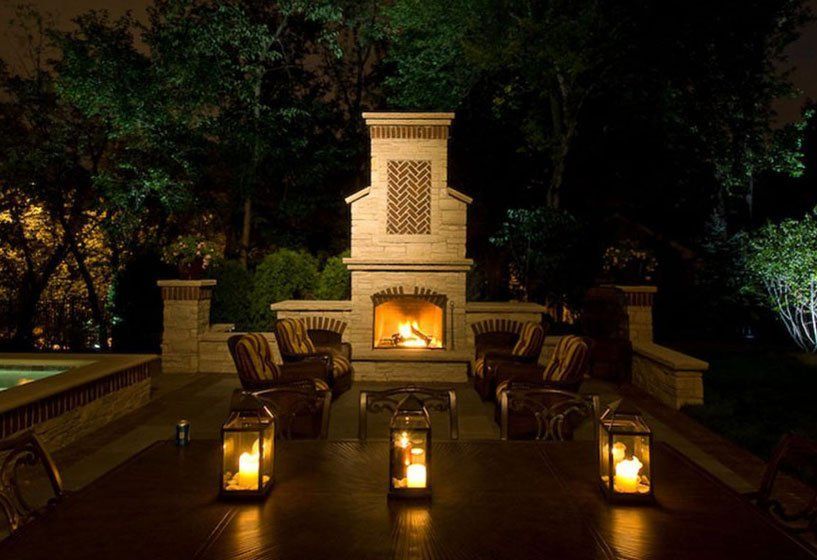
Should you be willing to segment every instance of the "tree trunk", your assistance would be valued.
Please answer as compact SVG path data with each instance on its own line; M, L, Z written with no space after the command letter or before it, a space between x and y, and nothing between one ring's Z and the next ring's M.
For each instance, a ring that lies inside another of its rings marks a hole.
M248 260L250 240L250 236L252 212L252 201L250 195L246 195L243 206L243 216L241 240L240 255L241 264L246 268L248 264Z
M26 272L18 300L17 309L15 315L15 330L11 342L12 348L20 350L29 350L33 348L33 329L37 307L44 291L57 267L63 262L67 251L66 245L62 242L39 272L32 270Z

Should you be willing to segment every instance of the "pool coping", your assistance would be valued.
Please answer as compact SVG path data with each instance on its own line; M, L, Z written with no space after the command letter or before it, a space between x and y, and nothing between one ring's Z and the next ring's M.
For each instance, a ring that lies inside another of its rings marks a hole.
M159 356L147 354L52 354L20 353L0 353L0 363L16 361L25 361L50 362L57 366L79 361L88 362L70 369L69 371L30 383L5 389L0 396L0 416L12 411L124 371L141 366L146 366L154 361L158 364Z

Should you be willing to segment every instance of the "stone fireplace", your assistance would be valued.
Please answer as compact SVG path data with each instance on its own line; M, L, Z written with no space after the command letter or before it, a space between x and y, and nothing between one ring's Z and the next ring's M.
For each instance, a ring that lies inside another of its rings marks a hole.
M474 350L470 321L486 319L486 304L467 304L466 299L467 274L474 264L466 255L467 208L473 199L448 185L448 137L454 113L363 113L371 138L371 181L369 186L346 198L351 210L351 256L343 260L351 274L351 300L342 302L302 301L284 301L271 305L280 317L325 316L345 323L343 337L353 346L353 363L357 380L388 380L465 381ZM493 303L489 317L506 316L515 320L540 320L542 307L535 304Z

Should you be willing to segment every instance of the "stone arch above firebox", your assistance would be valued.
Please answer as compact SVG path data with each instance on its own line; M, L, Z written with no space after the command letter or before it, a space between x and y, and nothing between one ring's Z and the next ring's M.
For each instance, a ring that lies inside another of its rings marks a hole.
M376 293L371 296L372 301L375 306L400 296L409 295L429 302L439 307L444 308L448 299L446 295L442 294L430 289L416 286L410 288L406 288L402 286L387 288Z

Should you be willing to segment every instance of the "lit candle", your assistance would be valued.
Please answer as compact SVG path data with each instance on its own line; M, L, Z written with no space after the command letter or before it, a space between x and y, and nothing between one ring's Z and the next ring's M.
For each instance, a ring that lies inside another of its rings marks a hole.
M407 469L407 486L410 488L426 488L427 473L426 466L423 464L410 464Z
M622 493L637 493L640 479L639 472L643 465L636 456L629 460L622 460L615 466L614 491Z
M620 442L616 442L613 446L613 464L616 465L625 459L626 453L626 445Z
M257 439L252 446L252 453L245 452L240 455L239 460L239 469L238 478L240 486L249 489L258 489L258 484L259 462L260 457L259 450L259 443Z

